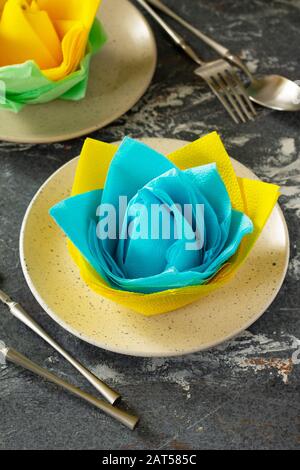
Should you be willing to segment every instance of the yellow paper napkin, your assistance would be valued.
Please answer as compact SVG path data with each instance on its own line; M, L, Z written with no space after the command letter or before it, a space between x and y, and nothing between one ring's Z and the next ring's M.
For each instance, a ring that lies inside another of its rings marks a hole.
M45 76L50 80L55 81L61 80L76 70L85 53L90 30L101 0L1 0L0 7L1 14L0 25L0 67L23 63L32 59L40 68Z
M72 256L79 267L83 279L94 291L103 296L147 316L151 316L175 310L201 298L221 287L236 274L237 270L246 259L262 231L279 197L279 187L275 185L253 180L238 178L235 173L228 155L217 133L213 133L172 153L168 157L173 163L182 169L190 168L211 163L217 163L218 170L230 196L233 208L245 212L252 220L254 227L253 233L245 237L236 254L212 280L206 285L187 287L150 294L143 294L118 290L111 287L104 280L90 265L72 243L69 242L69 249ZM107 174L112 158L117 150L116 146L93 140L87 139L82 150L74 182L72 195L76 195L104 187Z

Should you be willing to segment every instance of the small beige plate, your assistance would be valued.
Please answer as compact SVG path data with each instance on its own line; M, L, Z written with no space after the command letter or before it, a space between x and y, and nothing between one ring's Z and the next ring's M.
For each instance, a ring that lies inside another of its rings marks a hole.
M137 356L169 356L186 354L210 348L219 344L235 336L247 328L261 316L273 301L283 282L287 270L289 255L289 238L286 224L279 206L275 208L264 231L247 261L233 280L220 290L197 302L177 311L151 318L147 318L105 299L91 291L80 278L78 270L69 255L66 245L66 239L47 213L54 204L70 194L78 159L76 158L61 168L44 184L31 203L24 218L20 241L21 262L26 279L32 292L45 311L64 328L86 341L99 347L120 353ZM167 154L184 145L182 141L163 139L145 139L144 141L161 152ZM238 162L233 161L237 173L244 177L256 178L254 174Z
M8 111L0 111L0 140L23 143L46 143L63 141L88 134L107 125L131 109L134 105L146 91L152 79L156 67L157 57L156 43L152 31L142 14L127 0L103 0L98 17L101 19L109 38L108 42L99 53L93 57L91 65L89 84L86 98L78 102L70 102L58 100L42 105L31 105L24 108L18 115Z

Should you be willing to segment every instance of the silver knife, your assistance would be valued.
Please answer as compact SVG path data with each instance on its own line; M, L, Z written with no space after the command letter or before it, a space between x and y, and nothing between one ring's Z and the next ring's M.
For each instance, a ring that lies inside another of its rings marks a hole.
M114 404L120 397L120 395L88 370L79 362L75 359L67 352L43 330L25 311L19 304L15 302L6 294L0 290L0 301L7 305L12 315L23 323L49 344L59 353L92 384L99 393L109 401L109 403Z
M138 423L139 418L115 407L110 404L87 393L69 383L33 362L15 350L6 346L1 340L0 342L0 364L5 364L7 361L19 366L57 385L70 392L74 395L85 400L86 401L104 412L129 428L129 429L134 430Z

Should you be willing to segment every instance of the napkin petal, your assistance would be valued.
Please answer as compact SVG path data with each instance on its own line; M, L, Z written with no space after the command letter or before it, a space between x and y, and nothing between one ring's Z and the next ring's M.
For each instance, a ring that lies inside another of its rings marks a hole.
M226 188L217 170L216 163L209 164L186 170L185 173L191 181L187 186L193 185L194 193L198 195L198 203L202 203L204 207L204 216L206 232L204 261L212 257L221 250L225 243L228 236L230 225L232 208L230 199ZM201 196L198 194L201 190Z
M273 209L277 202L280 195L280 187L277 185L255 180L251 180L246 178L239 178L238 180L245 203L245 212L252 221L254 228L253 234L247 237L247 240L243 241L239 250L232 259L232 267L228 270L230 275L233 269L236 271L247 258L253 247L259 237L269 218Z
M115 208L117 213L119 213L119 197L126 197L130 201L143 186L153 179L175 167L166 157L142 143L126 137L121 144L116 152L109 168L108 173L103 192L102 204L111 205ZM117 240L105 240L104 245L106 250L111 253L116 249ZM120 229L118 220L117 227L117 232Z
M188 169L202 165L214 163L217 165L218 171L225 185L231 200L233 208L242 212L244 211L244 207L243 200L237 177L227 152L219 136L216 132L213 132L191 143L168 155L168 158L177 166L182 169Z
M7 0L0 0L0 15L2 12L4 7Z
M235 254L239 247L244 237L249 234L253 233L254 227L252 222L250 218L244 214L238 211L232 211L231 225L228 237L225 244L220 253L213 261L208 264L207 269L211 271L218 270Z
M171 226L169 239L163 237L163 222L160 216L159 227L157 227L157 239L149 238L143 238L139 237L135 239L131 238L125 239L125 235L130 227L134 233L151 229L151 217L150 206L153 204L160 204L160 202L150 191L143 191L140 195L140 192L130 203L124 218L125 222L122 231L122 240L119 240L116 255L116 259L124 274L124 277L133 279L143 277L148 277L163 272L166 264L166 254L169 247L175 241L172 236L174 223L172 216L170 219ZM133 213L132 209L139 204L141 211L131 222L130 212ZM151 263L138 263L138 259L151 259Z
M51 81L58 81L69 75L77 69L78 65L84 54L88 35L88 31L79 24L76 23L66 35L63 39L62 44L63 59L62 63L58 66L52 68L48 68L43 70L43 74Z
M61 43L56 30L53 24L50 20L47 11L40 11L36 3L37 2L32 2L31 7L25 11L26 18L32 28L51 54L57 64L61 62L63 57L62 52ZM36 9L31 8L34 5L36 5Z
M89 138L86 138L80 156L76 171L71 195L73 196L98 189L103 189L105 184L110 164L114 156L118 149L116 145L106 143Z
M5 5L0 20L0 43L1 47L0 54L0 67L15 64L19 64L25 62L30 59L33 60L42 68L56 67L59 63L59 56L55 58L55 51L57 54L58 40L52 24L47 15L43 15L43 25L46 35L54 40L53 50L49 49L37 32L35 23L35 27L32 26L26 14L27 10L22 9L28 4L20 0L8 0ZM30 19L33 16L29 15Z
M209 201L210 205L214 211L220 224L226 222L229 226L232 207L228 192L217 170L217 165L213 162L212 164L202 165L185 171L185 173L194 183L199 188L201 188L201 192L205 199Z
M101 0L69 0L65 1L59 0L36 0L38 5L42 10L46 10L52 20L62 20L78 21L82 22L85 28L89 30L91 27L100 4Z
M54 24L58 25L60 34L63 34L63 28L67 31L62 40L62 47L63 59L58 67L50 68L49 67L43 70L44 75L50 80L55 81L59 81L76 70L85 52L88 37L101 0L86 0L83 2L80 0L69 0L65 3L60 0L37 0L38 6L48 12Z
M176 167L166 158L162 155L141 142L126 137L119 147L110 165L103 193L103 204L111 204L117 208L120 196L127 196L129 200L136 195L138 191L155 178Z
M60 40L62 41L63 39L67 34L78 22L73 20L69 20L60 19L56 20L53 20L53 24Z
M100 275L105 276L105 271L102 270L93 253L90 248L89 237L89 232L91 221L95 220L97 208L101 201L102 195L102 190L94 190L62 201L50 209L50 214L57 224L64 232L74 245L95 270L100 271Z

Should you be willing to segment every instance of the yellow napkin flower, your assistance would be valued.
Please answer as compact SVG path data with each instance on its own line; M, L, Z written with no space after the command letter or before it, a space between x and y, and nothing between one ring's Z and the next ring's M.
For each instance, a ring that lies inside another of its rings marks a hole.
M0 0L0 67L24 63L29 60L33 60L49 80L58 81L64 78L76 70L85 53L89 34L98 8L101 0Z
M213 292L221 287L235 275L241 265L246 259L260 235L279 197L279 187L275 185L253 180L237 177L229 157L218 135L214 132L168 155L168 159L181 170L185 170L211 164L216 164L218 172L226 187L233 209L244 212L251 220L254 227L253 232L245 236L236 253L208 283L145 294L113 288L97 273L73 244L69 240L69 251L80 270L82 278L96 293L146 316L151 316L175 310L191 303ZM104 188L109 168L118 147L91 139L87 139L82 150L73 186L72 196L75 196Z

